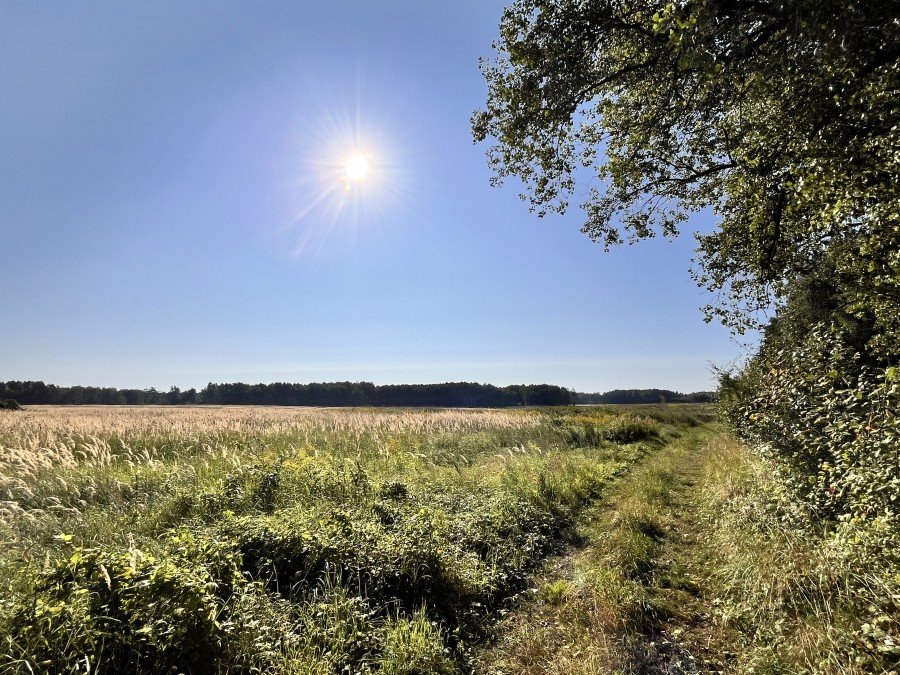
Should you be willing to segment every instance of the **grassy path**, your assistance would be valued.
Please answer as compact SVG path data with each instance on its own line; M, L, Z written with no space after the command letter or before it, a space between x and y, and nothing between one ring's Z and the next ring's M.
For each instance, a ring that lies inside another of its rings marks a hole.
M550 562L535 578L529 598L521 602L498 626L496 642L482 653L474 672L480 675L502 675L616 673L696 673L727 672L729 656L720 645L730 642L713 618L714 610L704 591L712 584L707 575L712 553L704 535L705 527L697 496L711 452L710 439L721 432L713 425L689 428L639 465L610 489L605 500L591 508L580 529L582 544Z

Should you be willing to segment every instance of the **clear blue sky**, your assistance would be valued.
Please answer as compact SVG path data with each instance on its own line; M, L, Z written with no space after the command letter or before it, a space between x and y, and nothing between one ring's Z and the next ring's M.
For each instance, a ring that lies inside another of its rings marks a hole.
M444 4L420 1L44 3L11 0L0 4L0 344L0 379L38 379L64 385L198 387L213 382L372 380L376 383L474 381L498 384L549 382L588 391L650 387L697 390L713 386L709 363L725 364L740 351L723 328L704 324L698 308L707 300L687 275L694 240L655 241L606 253L580 233L581 213L538 220L517 197L515 186L491 188L483 147L472 144L468 119L486 96L476 59L490 55L503 2L480 0ZM370 163L368 179L345 187L337 177L352 152L362 152Z

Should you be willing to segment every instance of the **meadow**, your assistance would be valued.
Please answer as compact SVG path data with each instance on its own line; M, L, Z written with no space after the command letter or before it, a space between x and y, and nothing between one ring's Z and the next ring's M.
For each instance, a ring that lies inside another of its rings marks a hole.
M896 673L900 657L897 564L873 554L866 538L847 539L842 524L815 517L787 487L767 456L741 443L719 423L713 406L680 404L487 410L145 406L36 406L0 413L0 673L371 674L564 675L666 673ZM883 526L876 519L869 528L883 539Z
M530 573L574 539L579 515L612 481L682 428L700 423L692 414L652 418L642 413L582 408L531 410L391 410L236 407L34 407L0 415L0 671L20 673L238 673L455 673L466 666L497 620L527 587Z

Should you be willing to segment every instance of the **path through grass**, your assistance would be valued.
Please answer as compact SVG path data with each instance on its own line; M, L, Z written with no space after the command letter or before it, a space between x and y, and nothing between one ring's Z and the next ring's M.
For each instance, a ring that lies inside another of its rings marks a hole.
M716 424L682 428L679 436L645 459L606 491L603 498L584 512L578 529L580 543L547 563L532 579L529 593L510 610L494 632L494 640L479 656L476 672L480 675L582 675L602 673L653 675L692 673L858 675L866 674L897 675L900 665L891 631L899 617L890 610L900 602L877 575L866 573L861 562L848 558L829 536L828 523L797 520L797 503L780 487L769 466ZM888 609L858 600L860 583Z
M673 673L714 672L727 669L728 653L721 646L730 640L722 623L714 619L714 609L703 592L709 585L709 550L703 539L704 524L695 497L710 451L710 438L722 432L713 425L689 428L612 487L606 498L588 512L580 528L582 544L550 562L534 579L530 596L505 618L498 629L496 642L482 654L476 671L484 675L577 674L617 672L636 673Z

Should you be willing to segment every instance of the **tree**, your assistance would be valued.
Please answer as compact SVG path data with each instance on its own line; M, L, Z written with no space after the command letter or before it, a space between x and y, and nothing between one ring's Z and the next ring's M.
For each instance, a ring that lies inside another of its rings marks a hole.
M843 308L873 326L870 348L883 355L900 353L900 67L900 4L893 0L677 0L515 0L502 15L496 59L481 62L489 88L487 106L472 117L475 140L497 139L488 156L497 183L512 175L524 181L524 195L539 214L565 210L582 171L601 179L584 202L584 232L606 247L657 235L674 236L689 213L711 207L721 219L717 231L700 237L694 277L718 299L705 308L707 321L716 316L737 332L760 325L764 311L784 300L793 281L821 269L823 256L830 259Z
M770 499L800 526L808 514L832 522L811 527L854 573L843 590L861 618L853 640L875 622L896 614L900 587L900 511L896 508L900 475L900 154L900 1L888 0L515 0L502 15L496 60L482 62L489 89L487 106L472 117L475 140L497 139L488 156L498 182L511 175L524 181L524 195L539 214L565 210L581 173L598 178L586 199L584 232L607 247L660 234L673 237L691 212L710 207L720 218L717 230L699 237L694 276L717 300L705 308L707 320L718 317L735 331L764 327L760 349L740 372L721 374L719 409L739 435L765 457L780 485ZM874 673L897 663L900 623L890 620L878 643L866 637L847 646L845 658Z

